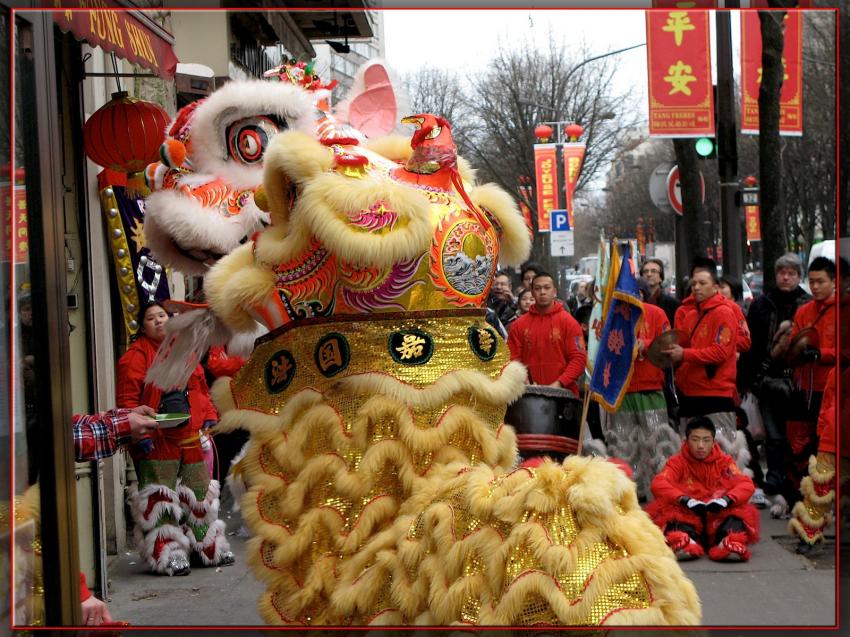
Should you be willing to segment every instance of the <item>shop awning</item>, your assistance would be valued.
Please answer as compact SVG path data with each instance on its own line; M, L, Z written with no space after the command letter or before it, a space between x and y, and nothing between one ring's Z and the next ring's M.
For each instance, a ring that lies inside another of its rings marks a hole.
M173 49L174 37L140 10L129 8L126 4L113 0L98 0L99 9L81 8L86 0L54 0L54 6L63 8L54 12L54 20L63 32L70 32L79 40L83 40L93 46L99 46L104 50L150 70L163 79L173 79L178 59Z

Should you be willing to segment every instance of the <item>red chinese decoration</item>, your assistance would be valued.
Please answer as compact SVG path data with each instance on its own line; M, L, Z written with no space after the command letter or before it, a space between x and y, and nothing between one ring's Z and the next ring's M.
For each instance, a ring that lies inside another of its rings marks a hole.
M91 160L107 169L128 174L130 185L136 184L138 189L143 183L143 172L148 164L158 160L160 147L164 140L166 127L171 119L159 105L128 96L125 92L113 93L111 100L99 109L86 121L83 132L85 153Z
M534 145L535 157L538 232L550 232L550 211L557 208L558 194L557 152L555 144L538 144Z
M583 133L584 129L581 125L573 123L565 127L564 131L568 138L572 141L577 140Z
M780 135L802 135L803 117L802 94L802 16L800 11L788 11L785 15L784 42L782 59L784 74L780 95ZM741 73L742 81L741 132L755 134L759 133L759 113L758 100L762 71L762 53L760 23L757 11L743 11L741 15Z
M534 131L536 137L541 140L545 143L551 138L553 131L552 127L545 124L541 124L536 127Z
M669 137L697 137L714 135L714 109L713 104L708 15L706 10L646 11L648 68L649 74L649 121L650 135Z
M575 229L573 200L586 150L586 145L582 142L572 142L563 144L564 177L566 186L566 206L570 228ZM583 131L582 127L577 125L572 125L581 130L574 137L580 136ZM566 131L568 136L573 137L569 130Z

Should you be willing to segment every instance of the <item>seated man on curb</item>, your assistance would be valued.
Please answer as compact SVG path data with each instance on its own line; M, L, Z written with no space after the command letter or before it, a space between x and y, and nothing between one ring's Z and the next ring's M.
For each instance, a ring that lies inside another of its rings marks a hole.
M656 499L646 507L646 511L664 533L668 544L680 560L694 559L703 556L707 547L709 558L716 561L747 561L750 555L746 545L758 542L759 513L749 501L755 489L751 479L740 471L733 459L722 451L715 441L715 425L706 417L695 417L686 424L686 438L679 453L670 458L664 468L652 481L651 490Z

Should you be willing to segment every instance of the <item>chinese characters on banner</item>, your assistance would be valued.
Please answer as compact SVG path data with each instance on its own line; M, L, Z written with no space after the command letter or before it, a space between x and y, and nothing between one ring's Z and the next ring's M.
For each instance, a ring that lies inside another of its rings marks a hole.
M550 212L558 207L558 195L557 148L556 144L534 144L535 156L535 166L537 197L537 212L538 232L550 232Z
M745 220L747 241L752 242L761 240L760 231L760 223L759 206L745 206Z
M575 228L573 206L573 197L580 173L586 147L585 143L575 142L563 144L564 175L566 187L566 206L570 228Z
M780 134L789 135L802 135L803 116L802 101L802 13L798 11L788 11L785 15L784 44L782 59L784 74L780 97ZM741 132L747 134L759 134L759 110L758 101L762 70L762 54L759 11L742 11L741 16L741 85L742 89L741 120Z
M0 255L0 260L5 261L13 260L14 263L26 263L28 259L28 227L26 197L26 189L24 185L13 185L8 182L0 182L0 210L4 223L4 232L2 248Z
M648 68L649 76L649 127L651 136L676 137L692 137L711 136L715 135L708 16L707 10L683 10L661 11L646 11Z

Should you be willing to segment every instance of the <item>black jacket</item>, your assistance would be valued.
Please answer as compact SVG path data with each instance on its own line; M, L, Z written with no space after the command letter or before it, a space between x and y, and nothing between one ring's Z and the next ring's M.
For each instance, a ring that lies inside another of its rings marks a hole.
M812 297L798 286L794 291L783 292L777 288L772 288L754 299L747 314L747 322L752 341L751 349L741 354L738 367L738 387L744 389L748 389L759 383L763 377L780 378L787 374L787 367L783 361L770 361L769 349L779 325L786 320L791 321L797 309Z
M656 305L662 309L665 313L671 326L674 325L675 312L682 303L678 299L659 290L656 296L648 300L649 303Z

